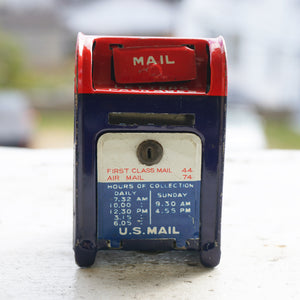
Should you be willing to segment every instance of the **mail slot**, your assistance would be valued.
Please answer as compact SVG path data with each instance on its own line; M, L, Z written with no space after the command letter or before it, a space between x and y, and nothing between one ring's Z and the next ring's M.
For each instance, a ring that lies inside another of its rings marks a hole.
M89 266L93 264L98 250L102 250L197 251L203 266L215 267L220 261L220 239L226 108L227 85L226 52L223 38L201 39L136 37L113 37L87 36L80 33L77 39L75 77L75 114L74 147L75 151L74 178L74 247L76 263L80 266Z

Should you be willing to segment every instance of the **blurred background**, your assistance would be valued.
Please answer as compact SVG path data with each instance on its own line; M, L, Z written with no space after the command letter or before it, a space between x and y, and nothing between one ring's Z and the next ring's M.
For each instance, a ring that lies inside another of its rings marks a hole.
M226 42L228 55L229 91L228 100L229 106L227 140L227 147L238 150L269 148L294 149L300 148L300 75L300 0L212 0L206 1L196 0L33 0L0 0L0 145L36 148L50 148L73 147L73 97L74 55L77 32L102 35L140 35L163 36L208 37L224 36Z

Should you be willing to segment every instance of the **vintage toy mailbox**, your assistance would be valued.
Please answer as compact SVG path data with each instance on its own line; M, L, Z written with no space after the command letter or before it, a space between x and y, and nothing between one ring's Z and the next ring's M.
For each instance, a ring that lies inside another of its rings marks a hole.
M206 266L212 267L218 264L220 259L220 228L222 193L227 82L226 67L226 52L223 38L209 39L162 38L144 37L104 37L79 34L76 49L75 102L75 177L74 200L74 246L76 263L80 266L91 266L94 262L97 250L104 249L147 250L169 250L174 249L198 251L201 262Z

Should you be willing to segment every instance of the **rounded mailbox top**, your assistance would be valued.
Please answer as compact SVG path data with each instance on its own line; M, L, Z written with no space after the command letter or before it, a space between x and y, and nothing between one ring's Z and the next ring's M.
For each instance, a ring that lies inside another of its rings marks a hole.
M76 53L75 82L75 93L100 93L159 94L181 94L223 96L227 96L227 78L226 51L224 39L221 37L210 39L170 38L146 37L116 37L90 36L79 33L77 38Z

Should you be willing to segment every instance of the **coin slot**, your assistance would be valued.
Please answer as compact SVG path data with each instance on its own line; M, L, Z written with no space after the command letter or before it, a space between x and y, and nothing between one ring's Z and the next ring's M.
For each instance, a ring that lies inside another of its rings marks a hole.
M111 112L108 116L108 121L110 125L129 126L145 125L166 126L186 126L191 127L195 125L195 114L181 114L159 113L146 113L124 112Z

